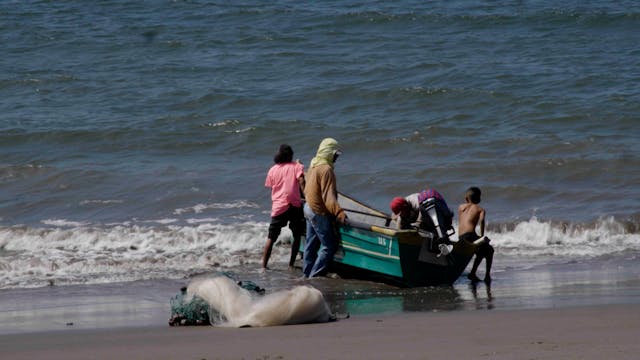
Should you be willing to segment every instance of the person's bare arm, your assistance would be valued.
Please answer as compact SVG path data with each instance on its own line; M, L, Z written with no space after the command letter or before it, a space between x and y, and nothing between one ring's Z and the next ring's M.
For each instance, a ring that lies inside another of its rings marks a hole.
M300 192L303 198L304 198L304 193L305 183L306 185L304 175L301 175L298 179L299 189L300 187Z
M481 237L484 236L485 226L485 210L481 208L479 216L480 230L480 235Z
M392 213L391 216L391 220L396 223L396 227L399 231L401 229L401 225L400 218L398 215Z

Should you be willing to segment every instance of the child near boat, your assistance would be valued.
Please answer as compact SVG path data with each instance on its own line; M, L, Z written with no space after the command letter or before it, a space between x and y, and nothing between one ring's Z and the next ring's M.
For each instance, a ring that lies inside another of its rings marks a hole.
M481 190L477 187L470 187L465 194L465 203L461 204L458 209L459 226L458 231L460 241L465 241L472 242L484 236L485 222L485 210L478 205L481 200ZM480 281L476 274L477 269L483 258L485 259L486 269L484 281L488 283L491 282L490 272L492 264L494 250L488 239L480 245L476 252L476 256L470 272L468 278L473 281ZM478 235L475 230L479 223L480 227L480 234Z

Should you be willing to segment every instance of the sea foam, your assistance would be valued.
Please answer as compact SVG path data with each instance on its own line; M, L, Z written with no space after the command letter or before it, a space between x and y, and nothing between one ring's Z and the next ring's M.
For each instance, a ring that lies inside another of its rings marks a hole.
M21 226L0 227L0 288L35 287L51 284L105 283L119 281L130 281L157 278L180 278L194 274L241 266L258 267L267 234L268 223L250 221L222 224L210 218L201 222L163 220L152 223L88 224L59 219L43 220L43 227ZM536 218L507 225L488 224L486 233L495 249L497 256L517 258L524 265L534 259L567 259L576 260L614 254L640 254L640 233L631 231L621 222L608 216L590 224L561 224L542 221ZM286 264L290 251L291 232L285 227L272 254L271 262ZM498 260L496 269L501 268Z

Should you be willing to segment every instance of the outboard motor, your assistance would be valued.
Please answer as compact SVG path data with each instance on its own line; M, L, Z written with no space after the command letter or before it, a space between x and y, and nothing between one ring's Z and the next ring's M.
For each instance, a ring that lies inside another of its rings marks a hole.
M439 244L446 244L450 243L449 236L456 232L455 231L452 226L453 214L447 206L445 202L440 199L431 197L426 199L420 203L421 220L420 229L432 233L434 236L429 250L433 252L439 252Z

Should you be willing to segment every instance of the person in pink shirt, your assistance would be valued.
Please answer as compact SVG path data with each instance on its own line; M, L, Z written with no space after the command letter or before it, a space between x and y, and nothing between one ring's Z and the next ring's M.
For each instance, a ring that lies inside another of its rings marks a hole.
M293 150L288 144L282 144L274 158L275 164L269 170L265 182L265 187L271 188L271 197L272 201L271 220L268 231L268 239L263 251L262 268L266 270L273 246L281 232L282 228L288 224L293 236L293 240L289 268L293 268L298 252L303 231L306 226L302 206L302 194L305 186L304 167L299 161L293 161Z

